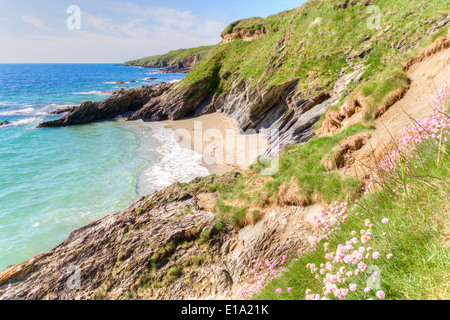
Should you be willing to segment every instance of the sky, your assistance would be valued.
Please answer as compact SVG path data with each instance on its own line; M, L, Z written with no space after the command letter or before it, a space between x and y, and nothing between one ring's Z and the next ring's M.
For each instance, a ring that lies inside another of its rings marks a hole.
M165 0L131 0L127 1L113 0L0 0L0 63L118 63L151 55L160 54L173 50L220 43L220 34L228 24L239 19L254 17L265 17L282 11L299 7L306 0ZM74 5L81 11L74 11Z

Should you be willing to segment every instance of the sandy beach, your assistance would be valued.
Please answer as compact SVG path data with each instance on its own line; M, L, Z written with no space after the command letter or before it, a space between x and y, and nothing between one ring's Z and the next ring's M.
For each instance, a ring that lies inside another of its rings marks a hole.
M210 172L218 175L223 174L231 170L244 171L269 147L268 141L260 134L248 132L245 134L239 131L237 122L233 119L225 116L219 113L215 113L198 117L174 121L166 121L166 127L174 130L178 142L184 148L188 148L204 155L201 165L205 166Z

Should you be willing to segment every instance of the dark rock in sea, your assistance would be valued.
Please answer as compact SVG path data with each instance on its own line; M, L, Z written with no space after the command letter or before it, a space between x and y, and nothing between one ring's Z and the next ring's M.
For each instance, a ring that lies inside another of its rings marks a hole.
M68 126L87 123L95 121L110 119L127 113L128 112L134 112L140 109L149 101L153 98L160 96L174 84L165 83L161 83L151 86L145 86L138 89L125 90L121 89L113 92L112 96L101 102L93 102L89 101L82 103L79 107L74 109L59 119L39 124L38 128L51 127L57 127Z
M63 113L70 112L76 109L77 108L79 107L77 106L69 106L67 107L58 109L51 112L48 114L55 115L61 114Z
M8 121L4 121L0 123L0 126L3 126L11 124L12 123Z

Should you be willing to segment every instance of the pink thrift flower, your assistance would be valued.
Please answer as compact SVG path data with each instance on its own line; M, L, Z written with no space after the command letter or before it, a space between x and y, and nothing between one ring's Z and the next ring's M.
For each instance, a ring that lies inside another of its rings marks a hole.
M281 294L282 293L282 289L279 288L275 290L276 293Z
M292 290L293 289L289 287L288 289L287 287L287 291L289 294Z
M356 291L357 287L357 285L355 284L350 284L349 287L350 291L352 291L352 292Z
M380 290L381 291L378 291L376 295L378 297L376 298L383 299L384 299L386 295L385 295L384 291Z
M390 221L386 218L384 218L383 220L382 218L382 223L386 224Z

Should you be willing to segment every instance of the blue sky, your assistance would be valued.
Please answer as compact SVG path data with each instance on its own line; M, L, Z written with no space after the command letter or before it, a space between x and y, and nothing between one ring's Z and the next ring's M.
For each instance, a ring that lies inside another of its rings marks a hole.
M0 63L119 63L123 61L166 52L170 50L219 43L221 31L230 23L239 19L257 16L263 17L300 6L305 0L229 0L225 1L183 0L131 0L127 1L113 0L90 1L86 0L47 0L43 1L27 0L0 0ZM66 11L70 5L77 5L81 10L81 25L79 30L71 30L67 28L66 21L70 15Z

